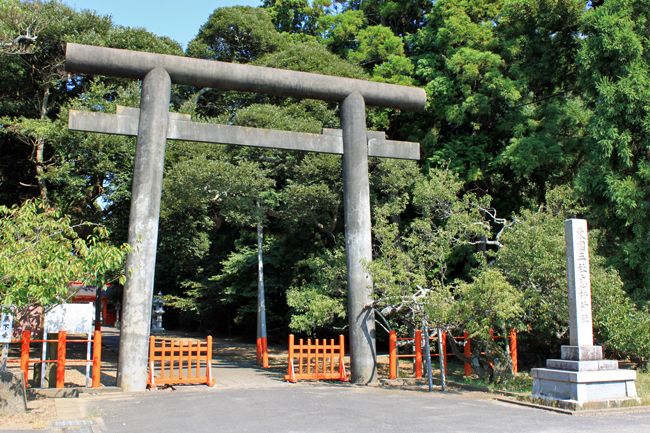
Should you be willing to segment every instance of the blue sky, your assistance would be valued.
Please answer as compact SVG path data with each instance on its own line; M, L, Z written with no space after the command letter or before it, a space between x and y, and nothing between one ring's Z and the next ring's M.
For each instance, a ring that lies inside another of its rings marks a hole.
M188 43L197 34L199 29L207 20L210 14L217 8L239 5L260 6L263 0L188 0L184 1L172 0L63 0L65 4L78 10L95 10L102 15L112 15L114 24L130 27L142 27L159 36L167 36L181 43L185 49Z

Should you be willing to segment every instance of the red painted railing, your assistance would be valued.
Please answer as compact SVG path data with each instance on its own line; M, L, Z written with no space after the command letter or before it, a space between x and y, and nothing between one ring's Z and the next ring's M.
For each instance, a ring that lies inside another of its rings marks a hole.
M57 373L56 388L64 388L65 380L65 371L66 365L85 365L90 360L66 360L67 344L74 343L93 343L92 376L92 387L100 387L101 353L101 331L95 331L93 340L67 340L67 331L59 331L57 340L31 340L31 331L23 331L22 340L12 340L10 344L21 344L21 353L20 360L7 360L11 363L20 363L20 368L24 376L26 387L28 384L29 363L36 364L56 363L57 367ZM49 343L57 343L57 360L29 359L30 347L32 343L36 344Z
M397 378L397 358L414 358L414 372L416 378L422 378L422 334L421 330L416 330L414 338L398 338L394 330L389 333L389 376L391 380ZM398 354L397 345L397 341L413 341L414 347L414 354ZM447 353L446 346L446 333L443 333L442 350L445 361L445 372L447 372L447 364L446 360L453 354ZM431 353L430 357L440 357L440 353ZM437 336L429 336L430 341L437 340Z
M389 376L391 380L397 378L397 362L398 358L414 358L414 372L416 378L422 378L422 336L420 330L415 330L415 338L398 338L394 329L389 336ZM518 373L517 342L517 338L516 331L512 330L509 335L510 354L513 362L513 372ZM398 354L397 345L398 341L414 341L414 354ZM458 340L463 340L464 346L464 355L469 358L471 355L471 347L468 333L466 330L463 337L452 337ZM447 353L446 346L446 333L443 333L442 350L445 361L453 354ZM464 363L464 371L465 375L471 375L471 365L468 363ZM497 336L491 331L492 341L503 336ZM445 374L448 374L448 363L445 362ZM433 354L432 352L431 357L440 357L439 353ZM437 340L437 336L431 336L429 340Z

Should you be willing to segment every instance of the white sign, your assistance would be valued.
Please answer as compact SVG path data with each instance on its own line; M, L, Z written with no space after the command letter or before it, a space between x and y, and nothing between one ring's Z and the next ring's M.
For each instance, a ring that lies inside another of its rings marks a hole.
M92 333L95 310L93 303L85 304L65 304L57 305L45 314L44 327L46 333L57 333L60 331L65 331L69 333L91 334Z
M0 324L0 343L10 343L12 338L13 322L13 315L7 312L3 312L1 317Z

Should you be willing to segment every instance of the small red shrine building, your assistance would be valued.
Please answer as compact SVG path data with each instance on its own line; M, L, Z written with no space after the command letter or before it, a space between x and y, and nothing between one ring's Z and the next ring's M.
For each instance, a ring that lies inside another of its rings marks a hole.
M72 282L69 286L71 292L76 292L72 301L72 303L95 303L96 299L97 288L93 286L88 286L78 282ZM112 285L107 285L106 288L102 289L101 296L101 302L102 306L101 310L102 314L102 323L106 325L113 326L116 320L116 311L112 308L108 308L107 297L108 293L113 290Z

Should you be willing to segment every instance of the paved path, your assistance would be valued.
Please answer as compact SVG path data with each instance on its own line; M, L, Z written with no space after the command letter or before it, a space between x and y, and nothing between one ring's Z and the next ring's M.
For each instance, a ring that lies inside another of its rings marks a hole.
M119 353L119 348L120 332L118 328L107 326L102 326L102 345L108 347L116 353Z
M277 369L273 370L263 370L254 367L252 362L231 363L225 358L223 359L215 358L212 363L213 367L213 376L216 380L215 389L228 388L252 388L267 387L284 386L283 375ZM102 326L102 344L108 347L117 353L119 352L119 330L113 327ZM182 389L205 388L205 386L183 386Z
M467 392L429 392L390 390L372 387L301 384L250 388L184 388L178 391L162 391L89 399L83 402L84 409L101 413L101 424L95 428L102 432L212 432L216 431L241 432L255 431L296 432L482 432L590 432L649 432L650 428L650 413L626 413L585 416L572 416L495 401L488 394Z
M650 412L610 413L601 415L573 416L496 401L491 394L453 390L448 393L412 391L363 386L310 383L287 384L282 380L284 372L279 369L262 370L254 367L251 362L231 363L224 359L215 359L213 369L216 386L177 386L175 391L170 389L133 393L116 393L55 400L56 420L49 429L37 431L77 433L120 432L247 432L251 431L300 432L478 432L484 433L497 432L589 432L650 432ZM105 333L104 343L110 347L118 341Z

